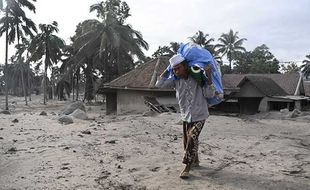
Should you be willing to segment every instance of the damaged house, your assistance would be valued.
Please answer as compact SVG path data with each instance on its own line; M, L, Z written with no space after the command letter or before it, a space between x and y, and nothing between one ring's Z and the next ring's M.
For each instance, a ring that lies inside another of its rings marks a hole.
M274 110L278 110L286 108L292 110L296 108L302 110L309 109L309 96L306 97L307 90L305 91L303 79L296 73L289 74L224 74L222 80L225 96L225 101L214 108L221 111L245 114L256 114L254 113ZM151 109L158 112L173 111L178 111L178 106L175 97L175 93L174 89L159 89L154 87L158 76L166 69L169 63L169 57L163 56L151 60L127 73L108 83L105 83L100 89L100 93L104 93L106 97L106 114L117 113L117 114L126 113L142 113Z
M166 69L169 63L169 57L163 56L152 60L138 67L131 71L108 83L104 84L102 89L99 90L106 95L106 114L117 113L142 113L149 110L150 108L159 111L177 111L177 103L175 99L175 93L173 89L161 89L155 88L155 84L158 76ZM160 107L159 104L164 104L165 106Z
M221 104L220 109L225 111L238 112L242 114L254 114L258 112L262 112L285 109L286 108L291 111L294 109L305 110L309 109L309 99L306 95L303 78L297 73L289 73L287 74L225 74L222 79L223 84L225 88L230 89L230 92L226 93L226 101Z

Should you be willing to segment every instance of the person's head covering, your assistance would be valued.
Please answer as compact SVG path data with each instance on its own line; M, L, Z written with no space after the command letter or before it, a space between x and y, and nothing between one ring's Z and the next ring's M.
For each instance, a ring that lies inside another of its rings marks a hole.
M185 60L185 59L182 55L178 53L179 54L176 54L169 59L170 65L173 67L179 64Z

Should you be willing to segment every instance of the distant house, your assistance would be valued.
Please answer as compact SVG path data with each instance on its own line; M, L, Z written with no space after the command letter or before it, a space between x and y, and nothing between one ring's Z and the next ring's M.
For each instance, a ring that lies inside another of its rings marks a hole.
M279 110L285 108L291 110L295 108L302 109L310 105L305 95L310 92L305 90L303 80L301 81L298 73L290 74L248 74L244 75L240 74L225 74L222 79L224 90L225 101L215 108L223 111L240 113L245 114L253 114L260 111ZM162 56L143 64L131 71L108 83L104 84L100 91L106 95L106 114L117 113L141 113L150 109L145 105L145 101L168 105L177 105L174 89L161 89L155 88L156 79L167 67L169 63L169 57Z
M310 97L310 80L306 81L304 81L304 84L305 96Z
M222 110L231 111L237 111L243 114L254 114L254 113L274 110L278 110L286 108L290 110L296 109L304 110L309 108L309 98L305 96L306 94L304 86L304 82L298 73L290 73L288 74L225 74L222 79L223 84L226 88L233 89L231 93L226 94L227 101L220 105Z
M141 113L150 109L145 105L145 97L154 97L168 101L172 104L176 104L175 93L173 89L161 89L155 88L155 84L158 76L166 69L169 63L169 57L163 56L143 64L131 71L108 83L104 84L102 90L106 96L106 110L107 114L114 113L123 113L127 112L136 113Z

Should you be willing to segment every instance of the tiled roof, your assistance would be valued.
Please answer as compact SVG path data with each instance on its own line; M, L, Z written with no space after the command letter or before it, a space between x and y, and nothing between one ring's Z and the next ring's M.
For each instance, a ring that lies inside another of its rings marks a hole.
M141 65L129 72L104 85L105 88L120 88L127 89L125 88L144 89L152 89L154 86L157 77L166 69L169 64L169 57L163 56L159 58L153 59ZM238 85L242 80L246 76L259 76L271 79L289 95L293 95L296 89L297 84L299 79L299 73L290 73L288 74L224 74L222 78L222 82L224 90L227 89L239 89Z
M129 72L106 84L104 85L107 87L128 88L148 88L153 87L154 83L154 80L151 85L152 78L156 77L155 78L155 79L166 69L169 64L169 57L163 56L162 57L154 59L151 60L141 65Z
M303 85L304 83L305 95L310 97L310 81L304 81Z
M255 86L260 92L267 96L283 96L288 95L279 85L270 78L265 77L261 76L253 76L249 75L251 76L245 76L242 81L238 84L238 87L243 87L241 86L248 82Z
M290 73L286 74L227 74L223 75L222 82L224 87L227 88L238 88L238 85L245 76L258 76L272 79L272 81L273 81L284 90L287 94L292 95L293 95L296 89L298 82L299 78L299 74L297 73Z

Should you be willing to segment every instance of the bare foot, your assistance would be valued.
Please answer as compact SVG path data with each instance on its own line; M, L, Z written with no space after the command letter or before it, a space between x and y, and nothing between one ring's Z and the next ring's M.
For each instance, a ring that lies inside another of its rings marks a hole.
M189 177L190 165L188 165L190 164L186 165L182 172L181 172L179 177L183 179L188 179Z

